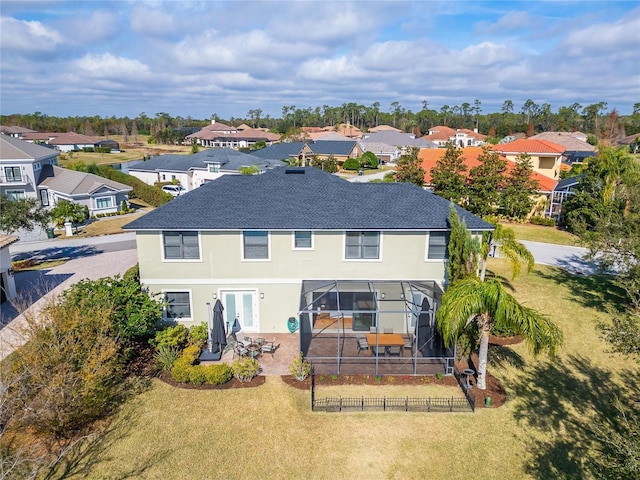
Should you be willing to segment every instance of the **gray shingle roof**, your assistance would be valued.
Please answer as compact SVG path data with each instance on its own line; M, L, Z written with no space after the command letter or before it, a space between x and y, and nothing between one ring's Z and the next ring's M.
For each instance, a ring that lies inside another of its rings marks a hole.
M49 165L44 165L41 172L38 186L45 186L51 190L68 195L89 195L106 186L110 189L120 192L128 192L132 190L130 186L96 175Z
M262 175L246 176L242 175L224 176L177 198L128 224L123 228L131 230L229 230L252 229L277 230L419 230L448 229L449 201L409 183L352 183L314 168L276 168ZM471 230L486 230L494 227L470 213L458 208L458 212Z
M351 153L357 142L354 140L350 141L330 140L319 140L314 142L310 142L309 146L313 153L323 155L342 155L347 156Z
M297 157L301 152L306 142L285 142L283 143L279 143L254 151L252 154L263 159L274 160L283 160L288 159L291 157Z
M228 148L214 148L201 151L195 154L189 155L184 155L170 154L154 157L147 161L141 162L129 167L129 171L174 171L185 172L194 169L207 169L207 163L221 163L221 170L237 172L239 168L243 166L256 165L263 168L270 168L283 165L282 162L261 158L257 156L240 152L236 150Z
M0 136L0 159L7 160L25 160L32 159L36 160L57 155L58 151L52 148L46 147L36 144L27 142L23 140L2 134Z
M413 138L409 135L401 132L391 131L382 131L380 132L370 133L363 135L363 141L370 142L378 142L400 147L408 147L413 146L421 148L438 148L438 145L430 141L419 138Z

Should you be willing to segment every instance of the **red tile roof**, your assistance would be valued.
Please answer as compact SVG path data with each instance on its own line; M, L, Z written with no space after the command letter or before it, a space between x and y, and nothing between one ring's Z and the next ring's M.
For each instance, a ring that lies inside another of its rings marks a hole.
M435 167L438 160L442 158L446 152L446 149L438 148L440 149L421 149L418 156L422 161L422 166L425 171L425 184L431 185L431 169ZM471 168L481 164L478 158L482 151L482 147L467 147L462 150L464 159L467 166L466 176L468 176ZM538 182L539 187L539 191L550 192L555 188L557 181L533 171L532 178ZM508 161L507 168L508 172L515 166L515 162Z
M510 153L549 154L561 155L566 149L565 147L547 140L535 139L528 138L530 139L520 139L507 143L494 145L493 149L502 153Z

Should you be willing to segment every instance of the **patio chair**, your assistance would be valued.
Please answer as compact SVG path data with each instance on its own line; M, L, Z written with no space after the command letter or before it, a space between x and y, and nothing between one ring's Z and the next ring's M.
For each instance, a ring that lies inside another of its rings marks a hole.
M380 346L372 345L371 347L373 354L373 355L378 356L384 357L386 354L386 347L382 346Z
M245 346L240 343L242 342L238 342L233 348L233 358L236 358L236 356L241 357L247 355L248 351L245 347Z
M280 344L276 344L273 342L267 342L261 346L261 353L270 353L273 359L276 351L279 348Z
M374 326L370 326L370 334L376 334L376 327Z
M253 338L245 335L242 340L245 345L252 343L254 343Z
M409 334L408 336L409 337L404 339L404 344L403 348L413 350L414 340L413 334Z
M400 357L401 353L402 347L398 345L399 346L390 346L386 348L386 352L388 356L395 356Z
M384 330L384 334L393 334L394 332L394 331L393 327L384 327L383 332Z
M357 339L358 349L358 353L359 355L362 350L367 350L369 349L369 345L366 339L367 338L359 337Z

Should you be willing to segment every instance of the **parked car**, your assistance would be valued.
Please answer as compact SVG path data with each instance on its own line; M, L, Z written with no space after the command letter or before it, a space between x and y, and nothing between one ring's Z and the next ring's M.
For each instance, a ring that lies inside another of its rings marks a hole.
M176 197L182 194L186 193L186 189L179 185L166 185L162 187L162 191L169 193L175 197Z

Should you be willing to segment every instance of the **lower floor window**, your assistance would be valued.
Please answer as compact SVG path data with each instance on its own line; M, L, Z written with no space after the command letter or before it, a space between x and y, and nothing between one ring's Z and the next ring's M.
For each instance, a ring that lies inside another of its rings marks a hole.
M25 199L25 191L23 190L7 190L6 193L7 198L11 201L14 200L18 200Z
M191 318L190 303L190 292L165 292L166 309L166 317L169 318L176 319Z
M99 198L96 198L96 208L99 209L103 209L110 208L113 206L112 197L103 197Z

